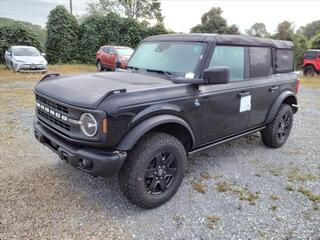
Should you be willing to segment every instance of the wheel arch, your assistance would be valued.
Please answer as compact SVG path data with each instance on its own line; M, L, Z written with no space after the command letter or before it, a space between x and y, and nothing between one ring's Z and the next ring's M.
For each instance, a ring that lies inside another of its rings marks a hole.
M275 101L268 114L267 117L266 123L268 123L272 122L272 121L276 115L281 104L287 104L292 107L293 113L296 113L298 110L298 103L297 99L296 94L290 91L286 91L282 93L281 93Z
M135 144L144 136L148 133L154 131L163 132L173 136L180 140L184 146L187 152L191 150L195 142L195 138L192 130L188 124L181 118L174 115L166 114L162 114L164 115L159 115L151 117L143 121L131 129L121 141L117 146L117 150L126 151L132 149Z

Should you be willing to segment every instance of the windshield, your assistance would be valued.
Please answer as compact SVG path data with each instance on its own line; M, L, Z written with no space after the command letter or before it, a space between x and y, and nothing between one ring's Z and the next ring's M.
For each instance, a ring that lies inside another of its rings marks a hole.
M127 56L131 56L134 51L133 49L129 48L118 48L117 51L118 54L121 55Z
M40 54L40 53L36 48L30 47L16 47L12 49L13 55L16 56L39 56Z
M193 73L195 70L201 58L205 48L205 43L189 42L143 42L137 49L129 61L128 66L134 68L169 72L170 73L178 73L183 74L183 76L187 73Z

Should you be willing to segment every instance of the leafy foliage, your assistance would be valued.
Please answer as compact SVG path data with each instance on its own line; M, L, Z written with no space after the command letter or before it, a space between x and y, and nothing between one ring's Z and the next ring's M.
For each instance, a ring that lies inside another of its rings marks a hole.
M58 6L49 13L47 25L48 35L46 45L46 51L47 57L50 63L65 63L73 61L78 59L77 53L78 49L77 45L79 28L77 20L73 15L68 12L64 6Z
M0 24L0 52L3 57L4 52L12 45L22 45L33 46L39 49L40 50L42 50L40 42L37 36L31 29L26 27L19 23L12 23L8 24ZM1 56L0 61L2 63L4 62L4 58L2 57Z
M47 35L46 32L46 30L39 25L36 25L28 22L15 20L8 18L0 18L0 24L3 25L13 25L15 26L17 24L23 25L25 27L30 29L30 31L34 32L37 36L41 44L41 46L44 50Z
M284 22L279 23L277 27L276 33L273 37L276 39L291 41L293 41L294 36L294 32L293 23L286 21L282 21Z
M299 29L298 32L305 36L307 39L311 39L314 35L315 36L318 31L320 31L320 20L316 20L318 21L314 21Z
M227 21L226 19L222 17L222 13L223 13L222 9L219 7L216 8L214 7L207 12L203 14L201 20L201 24L197 25L191 29L191 32L198 33L208 33L229 34L240 34L239 29L235 24L228 26Z
M116 45L123 45L132 47L136 47L139 42L144 38L151 35L164 34L168 32L162 24L158 24L152 27L149 27L144 24L137 21L131 18L123 18L118 15L114 13L110 13L104 16L97 14L92 14L83 19L80 25L79 42L79 61L87 63L93 63L95 60L95 54L100 46L109 44Z
M155 19L159 22L163 22L163 17L161 13L161 5L159 0L97 0L93 3L89 4L89 8L91 13L106 14L115 13L128 18L132 18L136 20L146 20Z
M294 56L296 68L300 68L303 62L303 57L304 53L308 48L308 43L306 38L302 35L298 33L297 33L293 35L294 51Z
M311 39L311 48L316 49L320 49L320 31L318 31L316 35Z
M257 37L267 38L271 36L268 32L264 23L254 23L250 28L245 31L247 35Z

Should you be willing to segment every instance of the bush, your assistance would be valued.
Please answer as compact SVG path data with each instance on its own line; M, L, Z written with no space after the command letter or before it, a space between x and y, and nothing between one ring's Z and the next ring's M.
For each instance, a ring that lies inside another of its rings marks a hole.
M80 25L79 42L79 58L81 62L86 63L95 63L95 54L99 47L103 45L122 45L131 47L135 48L142 39L148 36L152 35L168 33L168 32L163 25L157 25L150 27L131 18L123 18L118 15L114 13L110 13L104 16L97 14L92 14L83 19L82 20Z
M6 50L12 45L22 45L33 46L37 48L41 51L42 50L41 45L39 39L35 33L29 28L17 23L18 24L0 24L0 37L1 35L0 44L0 55L1 53L0 63L4 63L4 59L3 56Z
M47 29L48 33L46 45L46 51L47 57L50 63L68 63L72 61L74 62L78 60L78 36L79 28L77 20L73 15L68 12L64 6L58 6L49 13L47 25Z

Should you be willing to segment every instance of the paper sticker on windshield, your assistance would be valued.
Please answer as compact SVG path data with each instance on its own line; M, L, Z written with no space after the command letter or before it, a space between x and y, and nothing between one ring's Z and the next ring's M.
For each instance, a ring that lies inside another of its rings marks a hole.
M241 97L240 102L240 112L249 111L251 110L251 95L247 96Z
M194 77L194 73L193 72L189 72L185 74L185 78L189 79L193 79Z

